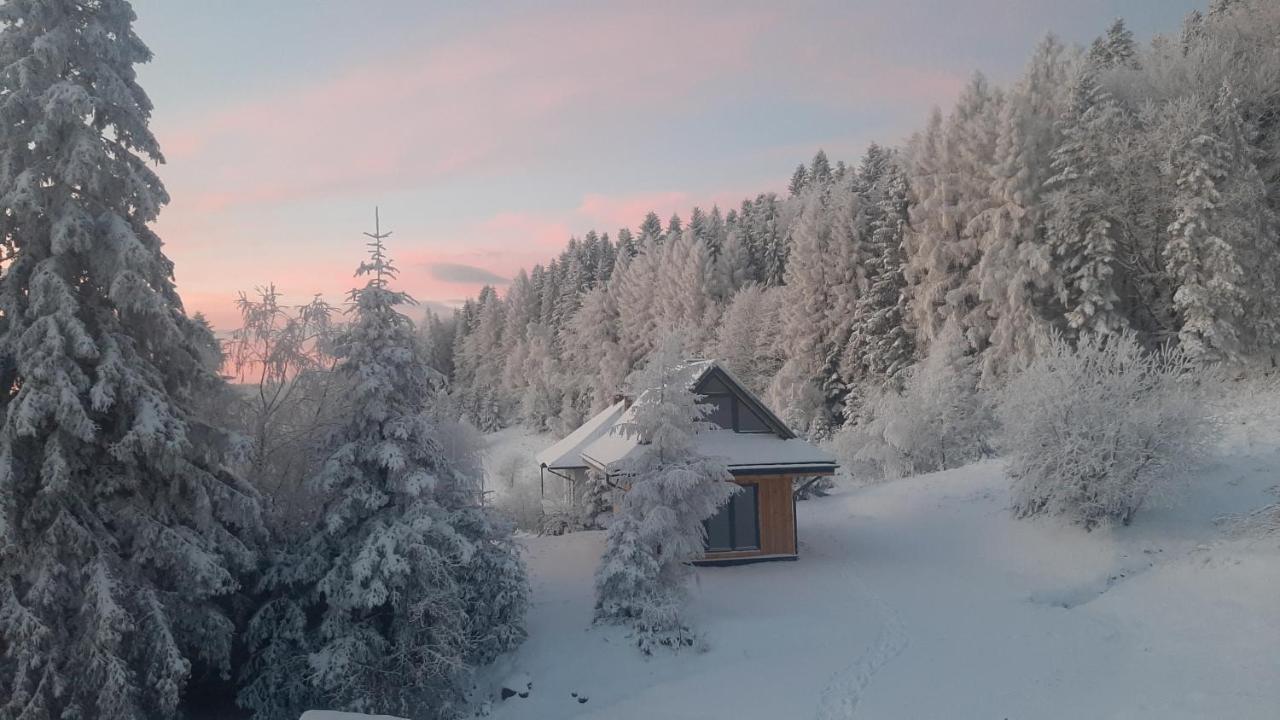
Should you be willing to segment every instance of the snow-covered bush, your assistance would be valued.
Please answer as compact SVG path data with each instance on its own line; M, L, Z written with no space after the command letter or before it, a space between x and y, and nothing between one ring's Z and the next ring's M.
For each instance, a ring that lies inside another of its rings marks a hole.
M606 549L596 576L596 621L630 625L641 650L647 654L660 646L676 648L693 645L697 636L681 617L684 586L690 571L688 563L702 556L705 543L704 521L715 513L738 489L724 463L696 455L691 442L694 434L715 427L704 419L710 410L691 389L691 368L682 361L682 344L674 334L664 339L631 381L637 398L628 415L619 424L620 431L641 443L620 469L618 481L629 488L619 497L618 510L609 524Z
M447 407L447 396L439 392L432 404L437 441L445 460L459 476L465 478L474 485L480 486L485 473L484 462L485 439L483 434L464 419L459 420Z
M543 499L537 479L516 481L510 488L497 491L493 503L494 509L521 531L532 533L542 533L544 522Z
M1039 355L1011 379L1000 395L997 412L1004 428L1002 444L1008 458L1007 471L1013 483L1013 512L1019 517L1047 514L1064 516L1088 528L1116 520L1127 525L1148 497L1193 469L1212 447L1218 431L1206 402L1206 387L1216 382L1213 373L1197 367L1185 352L1173 348L1147 353L1130 332L1116 335L1084 335L1075 347L1056 334L1045 339Z
M509 450L496 457L488 466L486 488L499 492L515 489L518 485L527 484L536 484L538 480L536 469L530 461L529 455L524 450Z
M972 358L966 354L967 345L956 324L948 323L932 345L925 359L909 371L902 393L887 387L870 397L859 418L854 418L836 440L837 450L853 473L888 479L958 467L988 455L995 423L987 395L978 388L978 371Z
M593 469L587 472L585 478L580 478L566 485L563 491L548 495L542 502L543 520L542 533L555 535L586 530L607 528L607 519L611 513L614 488L602 474Z
M318 297L301 306L287 305L273 283L256 289L252 295L242 292L236 302L242 325L231 332L223 345L226 369L237 381L226 414L228 424L242 436L246 447L244 470L262 496L267 526L273 537L285 540L308 531L323 508L324 498L306 483L324 460L324 440L345 411L349 391L344 378L332 372L336 359L332 354L333 342L341 328L333 308Z

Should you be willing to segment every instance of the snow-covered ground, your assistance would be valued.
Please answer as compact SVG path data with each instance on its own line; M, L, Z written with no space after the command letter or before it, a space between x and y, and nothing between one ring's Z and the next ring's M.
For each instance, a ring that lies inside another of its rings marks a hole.
M499 719L578 718L995 718L1280 718L1280 551L1275 541L1232 537L1224 518L1275 501L1268 491L1280 481L1280 427L1273 397L1232 415L1220 458L1174 503L1157 504L1141 513L1132 527L1087 532L1052 521L1014 521L1008 513L1008 488L998 460L861 489L845 483L830 497L799 504L800 561L697 570L690 617L706 635L708 651L642 658L620 629L591 627L592 575L604 542L601 532L526 539L534 593L527 644L486 673L487 685L524 673L532 686L527 696L494 702L492 716Z

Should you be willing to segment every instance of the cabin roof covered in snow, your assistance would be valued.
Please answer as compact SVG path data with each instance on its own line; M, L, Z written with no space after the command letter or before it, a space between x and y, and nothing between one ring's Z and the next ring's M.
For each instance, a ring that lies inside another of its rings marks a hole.
M561 440L537 454L534 459L541 465L551 469L575 469L588 467L582 457L582 449L603 435L607 435L626 410L626 403L619 401L590 419Z
M731 470L741 473L794 472L831 472L837 465L832 455L799 438L766 406L725 368L713 360L696 360L687 364L690 386L696 390L718 386L713 392L731 392L770 428L771 432L740 432L730 429L707 430L696 435L694 445L700 455L722 459ZM638 445L637 438L626 436L616 428L628 415L628 404L620 402L599 413L564 439L536 455L538 464L551 469L571 469L593 467L606 472L629 455Z
M731 471L760 473L809 471L816 472L828 472L835 469L836 463L834 456L799 438L785 439L770 433L741 433L726 429L699 432L694 438L694 448L701 456L720 458ZM604 471L612 469L638 447L637 439L617 433L603 435L583 449L582 456L589 465Z

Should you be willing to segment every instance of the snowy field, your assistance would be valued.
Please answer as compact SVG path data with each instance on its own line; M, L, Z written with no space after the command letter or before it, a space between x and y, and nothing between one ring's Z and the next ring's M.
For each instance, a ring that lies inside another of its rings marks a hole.
M592 575L603 545L603 533L525 538L534 594L526 645L485 674L486 685L528 676L529 696L494 702L492 717L501 719L804 718L1277 718L1280 696L1280 553L1276 541L1234 537L1227 518L1276 500L1269 492L1280 480L1280 432L1272 397L1232 414L1220 456L1176 502L1159 503L1141 513L1132 527L1087 532L1050 521L1013 521L1008 511L1008 488L998 460L861 489L845 483L830 497L799 504L800 561L697 570L689 614L707 638L707 651L642 658L620 629L591 627ZM510 431L493 450L534 446L540 439Z

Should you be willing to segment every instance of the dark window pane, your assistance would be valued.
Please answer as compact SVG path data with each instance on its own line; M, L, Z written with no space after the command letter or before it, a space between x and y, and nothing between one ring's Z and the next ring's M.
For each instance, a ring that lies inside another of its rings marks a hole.
M712 412L707 416L706 420L726 429L733 429L732 410L733 397L729 395L711 395L704 398L703 402L712 407Z
M715 394L726 394L730 393L729 388L722 383L719 379L713 376L704 381L698 391L699 394L704 394L708 395Z
M757 509L757 495L758 485L748 485L734 495L732 502L734 507L733 516L733 541L735 549L757 549L759 545L759 531Z
M730 515L730 503L726 503L715 515L705 521L707 533L707 548L711 551L720 551L731 550L733 546L731 533L732 529Z
M747 433L762 432L770 432L769 426L765 423L764 419L751 410L747 404L739 402L738 407L738 431Z

